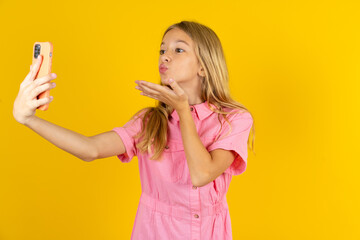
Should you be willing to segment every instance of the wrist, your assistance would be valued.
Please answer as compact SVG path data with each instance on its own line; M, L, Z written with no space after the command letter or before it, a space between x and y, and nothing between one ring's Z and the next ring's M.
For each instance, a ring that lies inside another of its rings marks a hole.
M178 105L176 110L179 115L183 113L187 113L190 112L190 106L187 100L185 104L185 102L179 105Z
M177 112L180 120L181 119L188 117L191 117L192 119L191 113L189 105L188 107L180 110L177 110Z
M24 120L23 125L27 126L31 125L30 124L33 120L34 119L37 117L34 115L33 115L29 117Z

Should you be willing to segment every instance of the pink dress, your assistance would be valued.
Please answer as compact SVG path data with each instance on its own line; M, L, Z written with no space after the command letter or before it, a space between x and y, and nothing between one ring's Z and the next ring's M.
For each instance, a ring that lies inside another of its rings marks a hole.
M206 148L209 152L219 148L236 152L236 157L232 165L213 181L203 187L196 187L192 185L181 136L179 117L175 109L168 121L168 143L163 152L163 161L150 160L147 153L141 154L135 146L138 141L132 137L141 130L141 119L131 120L122 127L117 127L113 129L122 138L127 152L117 156L122 162L130 162L133 157L137 155L141 181L142 191L132 232L131 240L225 240L232 239L231 222L226 198L226 194L233 175L239 175L245 171L247 162L247 142L253 121L250 114L246 112L227 115L232 125L232 133L228 133L229 127L225 120L218 141L212 143L220 129L220 125L217 114L210 110L205 102L190 106L199 137Z

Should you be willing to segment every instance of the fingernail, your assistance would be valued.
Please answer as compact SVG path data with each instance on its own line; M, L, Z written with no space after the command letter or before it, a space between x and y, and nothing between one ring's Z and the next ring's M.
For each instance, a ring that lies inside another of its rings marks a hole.
M58 76L54 73L52 73L52 77L56 78Z
M169 80L170 84L171 83L174 81L171 77Z

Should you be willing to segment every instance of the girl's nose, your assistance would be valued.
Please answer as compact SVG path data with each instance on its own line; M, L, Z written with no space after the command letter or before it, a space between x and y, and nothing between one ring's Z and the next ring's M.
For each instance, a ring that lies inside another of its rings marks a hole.
M162 56L161 58L162 62L168 62L169 61L169 57L165 56Z
M165 53L161 55L161 60L163 61L167 61L167 63L170 59L170 58L167 53Z

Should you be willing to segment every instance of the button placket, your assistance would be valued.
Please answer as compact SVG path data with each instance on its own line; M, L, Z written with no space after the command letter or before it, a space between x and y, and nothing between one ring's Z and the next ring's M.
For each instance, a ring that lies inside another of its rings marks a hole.
M199 188L193 185L192 186L190 190L190 209L192 218L191 223L192 227L191 228L191 235L192 239L200 239L201 226L200 225L200 215L199 217L201 207L200 204L201 200L200 199L200 193Z
M190 109L191 113L195 123L196 128L198 131L198 126L199 122L196 120L198 120L197 117L197 112L195 108L196 107L191 106Z

